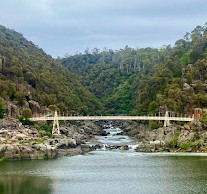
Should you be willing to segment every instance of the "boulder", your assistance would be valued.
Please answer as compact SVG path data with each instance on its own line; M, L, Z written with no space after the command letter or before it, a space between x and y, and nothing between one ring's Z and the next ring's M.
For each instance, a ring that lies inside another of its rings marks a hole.
M186 130L190 130L191 129L189 125L185 124L184 127Z
M188 89L192 88L191 87L189 84L185 83L184 83L183 87Z
M128 145L121 145L120 150L129 150L129 149Z
M17 134L16 136L18 140L25 140L28 136L24 134Z
M157 146L155 147L159 146L157 147L161 146L160 147L166 144L165 143L163 140L156 140L154 141L150 141L150 145L153 146Z
M140 143L138 147L136 148L136 152L151 152L151 148L148 144Z
M58 145L57 143L57 148L62 149L75 148L76 146L76 140L72 139L73 138L69 138L67 139L60 139Z

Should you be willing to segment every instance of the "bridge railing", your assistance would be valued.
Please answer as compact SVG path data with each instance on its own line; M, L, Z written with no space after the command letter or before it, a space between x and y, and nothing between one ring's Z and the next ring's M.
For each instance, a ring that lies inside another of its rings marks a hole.
M152 120L163 121L167 120L172 121L193 121L194 119L194 117L174 117L156 116L58 116L58 120ZM54 120L55 118L56 117L51 117L46 116L42 117L34 117L30 118L30 120L35 121L45 121Z
M34 117L30 118L30 120L35 121L49 121L49 120L53 121L53 129L52 133L55 134L60 134L59 120L149 120L164 121L164 125L165 127L170 125L170 121L183 121L187 122L192 121L194 120L194 116L192 117L175 117L169 116L168 112L166 112L165 116L160 116L160 113L159 116L65 116L61 116L57 114L57 111L56 111L54 116L46 115L45 115L42 117Z

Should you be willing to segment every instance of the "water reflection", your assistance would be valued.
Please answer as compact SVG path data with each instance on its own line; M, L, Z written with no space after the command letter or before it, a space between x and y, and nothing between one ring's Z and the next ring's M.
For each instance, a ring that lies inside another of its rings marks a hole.
M40 177L27 176L7 175L2 175L4 176L0 176L0 194L48 194L52 192L50 185L51 185L51 180L46 178Z
M166 193L170 194L181 193L207 193L207 189L206 185L207 179L207 158L197 154L184 154L178 153L174 154L170 153L137 153L130 149L125 151L117 150L97 150L93 152L91 156L85 156L63 157L55 160L21 161L0 163L0 194L47 194L51 193L56 194L83 194L87 193L94 194L133 194ZM113 135L115 129L111 129L109 137L99 137L100 140L107 144L113 144L122 143L131 144L130 140L127 136L125 139Z
M44 170L49 168L49 161L34 161L27 160L23 161L16 161L0 162L0 194L37 194L42 193L47 194L52 192L51 184L52 186L54 181L43 174Z
M3 194L47 194L51 193L52 189L51 191L50 185L51 181L48 179L41 177L24 176L8 175L2 175L4 176L0 176L0 193Z

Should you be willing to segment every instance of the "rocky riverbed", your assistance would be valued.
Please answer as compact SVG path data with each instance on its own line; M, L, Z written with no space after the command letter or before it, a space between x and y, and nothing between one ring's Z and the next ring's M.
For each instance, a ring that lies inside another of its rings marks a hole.
M45 131L39 131L33 126L24 126L16 119L10 118L0 120L0 158L15 159L40 159L55 158L62 155L71 155L84 154L101 146L97 143L97 145L90 146L85 144L86 141L96 142L95 135L106 135L106 132L98 125L92 122L75 122L71 123L67 122L60 128L61 135L50 137L45 134Z
M67 122L61 125L60 132L61 130L61 135L55 136L48 136L46 132L42 130L37 130L35 126L26 126L21 124L17 119L12 118L0 119L0 158L15 159L19 160L24 159L42 159L55 158L59 156L66 155L72 156L80 154L85 154L98 148L102 148L104 145L97 141L96 136L106 136L112 134L107 134L107 128L120 128L121 130L114 135L131 137L134 141L139 143L139 145L136 149L137 152L181 152L207 152L207 133L206 126L204 126L199 122L193 124L189 123L182 126L180 125L172 125L168 127L161 127L157 129L151 129L145 124L132 121L112 121L114 122L106 121L93 122L87 121L83 122L79 121L75 122ZM105 145L105 149L116 149L125 150L129 149L128 145L115 145ZM91 142L93 144L88 144L87 142Z
M207 127L200 122L192 123L187 123L183 125L172 125L168 127L162 127L155 129L150 129L147 124L140 123L133 121L117 121L112 123L114 126L119 127L123 130L123 135L127 135L139 143L139 145L136 150L138 152L207 152Z

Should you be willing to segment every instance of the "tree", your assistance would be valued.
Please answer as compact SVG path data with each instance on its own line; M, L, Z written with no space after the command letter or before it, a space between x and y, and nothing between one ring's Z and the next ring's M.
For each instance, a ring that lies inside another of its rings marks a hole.
M207 106L207 94L203 94L199 93L200 94L196 94L195 97L195 103L198 107L202 107L202 108Z
M49 109L54 112L56 111L60 111L60 109L55 105L49 105Z
M2 98L0 98L0 119L3 119L4 115L4 102Z
M32 116L32 112L31 109L27 108L25 108L22 113L22 117L26 119L30 118Z
M202 123L206 125L207 125L207 113L206 113L202 116L201 121Z
M154 102L151 102L148 108L148 112L150 113L154 113L153 114L157 112L158 108L158 103L156 101L152 101Z

